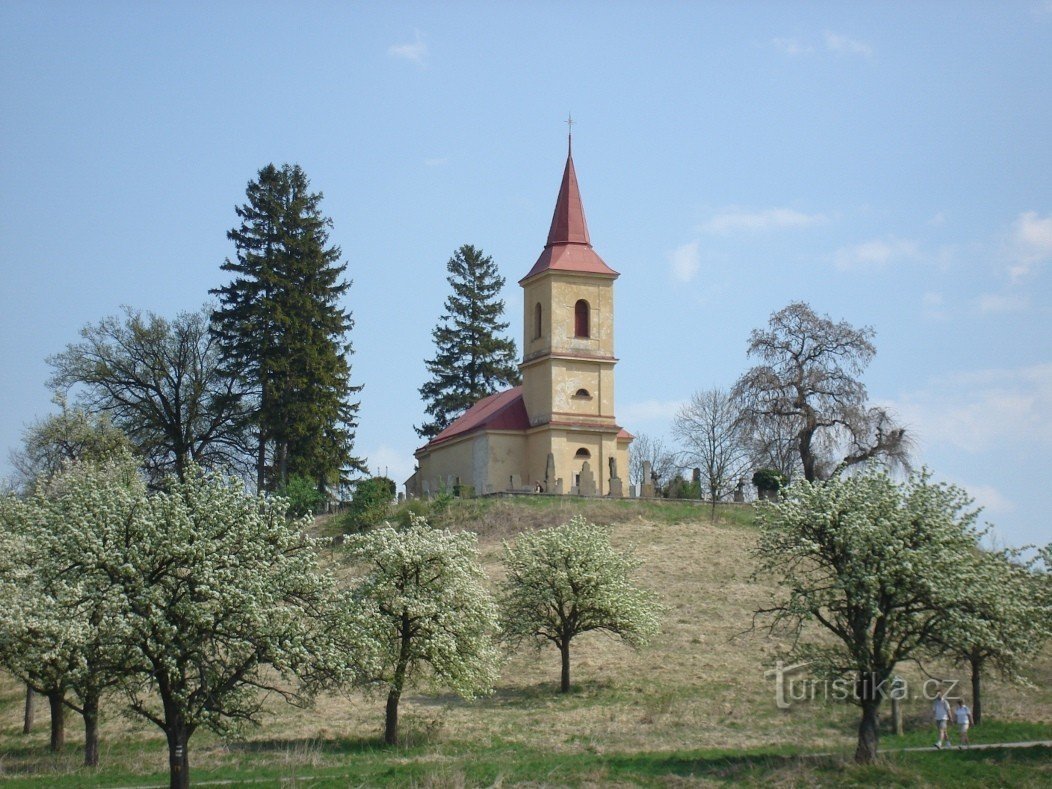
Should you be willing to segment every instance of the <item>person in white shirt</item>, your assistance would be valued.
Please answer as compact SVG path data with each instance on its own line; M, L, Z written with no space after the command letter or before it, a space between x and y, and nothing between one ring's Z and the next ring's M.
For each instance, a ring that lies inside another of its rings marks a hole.
M958 726L960 737L960 747L969 747L968 731L970 726L973 722L973 718L970 710L963 698L958 700L955 712L955 720Z
M951 709L949 703L944 697L944 692L940 690L937 694L933 704L933 714L938 733L938 739L934 747L941 749L944 744L952 746L948 736L948 726L950 718Z

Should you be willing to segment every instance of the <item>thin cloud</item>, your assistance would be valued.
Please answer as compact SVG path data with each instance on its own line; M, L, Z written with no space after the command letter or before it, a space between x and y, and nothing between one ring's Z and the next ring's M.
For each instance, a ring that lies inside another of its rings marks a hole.
M695 277L700 267L699 241L694 241L679 246L669 254L669 258L672 274L675 279L682 282L689 282Z
M977 303L979 311L984 314L1012 313L1024 311L1029 307L1029 300L1024 294L1002 294L988 293L979 295Z
M916 259L920 256L917 244L913 241L895 238L887 240L876 239L838 249L833 256L835 266L842 271L883 268L894 263Z
M939 292L926 292L922 298L922 305L923 315L926 319L938 321L946 320L949 314L945 306L945 299L943 294Z
M788 228L802 228L824 223L828 220L822 213L809 214L788 208L775 208L753 211L735 208L730 208L719 213L703 223L700 228L702 232L722 235L742 231L752 232Z
M1013 222L1010 238L1011 262L1008 273L1013 283L1029 276L1040 266L1052 260L1052 214L1044 217L1040 216L1034 211L1026 211Z
M415 40L411 43L393 44L388 49L388 54L393 57L410 61L420 66L424 66L428 53L428 48L419 30L414 31Z
M830 31L826 31L824 35L824 40L826 48L830 51L840 55L857 55L865 57L872 57L874 50L870 44L847 36Z
M977 484L959 483L959 487L964 488L973 499L976 506L981 508L985 514L993 515L1015 511L1016 507L1015 503L1006 496L996 487L986 484Z
M812 54L814 50L813 46L802 42L794 38L773 38L771 43L775 50L790 57L794 57Z
M1005 369L986 369L959 373L934 379L923 389L911 392L891 405L924 444L944 446L973 455L1003 449L1009 445L1030 444L1046 447L1052 444L1052 422L1046 417L1052 409L1052 362L1024 367Z

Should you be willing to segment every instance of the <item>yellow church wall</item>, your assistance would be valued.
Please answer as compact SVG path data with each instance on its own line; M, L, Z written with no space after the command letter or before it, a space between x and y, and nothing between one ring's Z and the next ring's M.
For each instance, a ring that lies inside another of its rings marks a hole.
M603 356L613 356L613 285L611 279L576 275L552 277L551 292L551 303L552 347L554 352L565 351ZM575 338L575 304L582 299L589 304L589 338Z
M523 295L523 359L527 360L550 351L552 335L548 325L552 301L551 296L551 280L546 276L525 285ZM541 331L537 333L536 318L536 309L539 304L541 308Z
M471 485L476 495L507 490L512 476L517 475L525 479L524 459L526 439L521 433L482 432L431 449L426 455L418 458L419 470L416 476L418 489L422 494L425 481L432 496L439 491L449 491L452 484Z
M512 476L519 476L522 488L529 488L533 482L523 464L526 456L526 437L522 434L490 433L478 439L480 444L485 444L485 451L489 461L489 474L486 481L487 488L478 492L495 492L510 489Z

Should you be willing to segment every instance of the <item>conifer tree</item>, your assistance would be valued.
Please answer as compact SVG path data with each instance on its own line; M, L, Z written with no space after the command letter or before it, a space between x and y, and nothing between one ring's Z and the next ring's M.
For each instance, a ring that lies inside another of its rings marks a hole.
M351 283L341 277L347 265L340 263L341 249L328 241L332 221L320 212L321 192L309 192L309 181L300 166L284 164L280 169L269 163L247 187L247 202L235 210L242 223L227 234L236 246L236 258L221 265L234 276L230 284L212 291L221 301L212 318L213 330L221 341L227 374L240 378L256 396L256 470L259 489L274 489L296 474L314 479L322 490L350 470L362 470L363 462L352 455L358 403L349 399L362 388L350 385L350 344L345 337L353 326L352 315L338 304Z
M492 259L471 245L462 245L447 262L448 282L453 290L444 303L444 313L432 334L436 347L435 358L424 361L431 378L419 390L432 420L415 429L419 436L433 438L475 402L521 380L515 361L517 353L514 341L501 335L510 325L502 319L505 305L499 294L505 283Z

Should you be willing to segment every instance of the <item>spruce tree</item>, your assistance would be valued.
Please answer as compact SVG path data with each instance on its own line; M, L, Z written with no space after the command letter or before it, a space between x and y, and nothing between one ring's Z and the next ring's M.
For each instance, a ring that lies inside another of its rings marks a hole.
M345 337L354 325L350 313L338 305L351 283L341 277L347 266L340 262L341 248L328 242L332 221L319 210L323 194L310 192L308 179L299 165L283 165L280 169L269 163L247 187L245 204L235 208L241 224L226 234L235 244L236 257L220 267L234 276L228 285L212 290L220 302L212 317L213 329L222 344L226 372L241 379L256 395L256 479L260 490L278 488L296 474L314 479L322 490L348 472L363 469L363 462L352 455L358 403L349 399L362 388L350 385L350 344Z
M521 380L516 364L517 351L514 341L501 335L510 325L502 319L505 305L499 294L505 283L492 259L470 245L462 245L447 262L448 278L452 291L444 304L444 313L432 334L436 347L436 356L424 362L432 378L419 389L431 420L415 430L421 437L433 438L474 403L506 386L518 384Z

